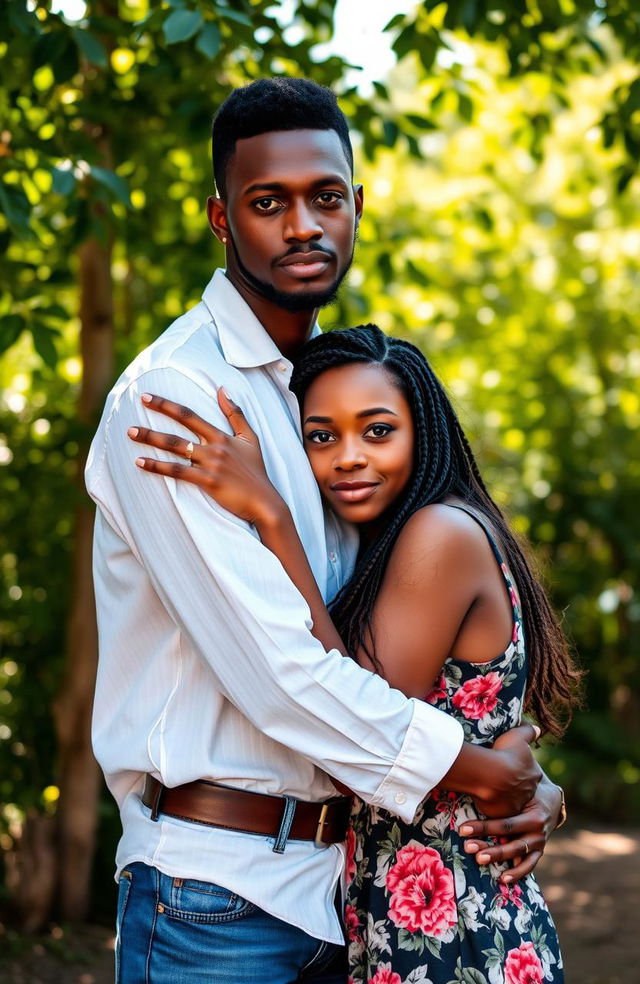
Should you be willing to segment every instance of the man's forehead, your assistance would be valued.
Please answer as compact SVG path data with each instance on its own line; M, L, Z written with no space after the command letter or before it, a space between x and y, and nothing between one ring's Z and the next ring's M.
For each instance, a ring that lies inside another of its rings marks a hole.
M298 183L305 180L314 181L326 174L339 176L347 183L351 183L351 172L344 149L337 132L333 130L300 129L296 130L271 131L251 137L238 140L227 170L227 182L244 186L256 183Z

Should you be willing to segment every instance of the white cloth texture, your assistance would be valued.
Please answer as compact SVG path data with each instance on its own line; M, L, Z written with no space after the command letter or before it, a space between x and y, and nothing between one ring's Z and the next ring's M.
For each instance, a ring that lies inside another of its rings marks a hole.
M348 576L355 555L356 533L325 512L302 446L297 402L288 389L291 366L222 270L216 271L199 304L179 318L129 366L111 391L86 464L87 489L97 504L94 549L94 572L99 634L99 658L93 724L94 751L121 812L123 831L116 858L116 873L135 860L145 861L169 875L218 883L323 941L343 941L334 905L335 892L344 866L344 846L315 847L311 842L289 840L283 855L272 852L273 839L163 818L153 822L140 797L146 771L170 787L203 778L254 791L320 801L337 793L328 775L335 776L365 800L411 820L419 803L449 769L463 744L460 724L423 702L408 699L337 651L326 652L310 632L310 609L251 525L231 515L194 485L144 473L133 464L140 454L170 459L174 456L131 442L126 428L136 424L193 438L192 433L145 406L139 398L147 391L182 403L231 434L215 395L222 384L259 436L269 477L288 504L319 586L329 600Z

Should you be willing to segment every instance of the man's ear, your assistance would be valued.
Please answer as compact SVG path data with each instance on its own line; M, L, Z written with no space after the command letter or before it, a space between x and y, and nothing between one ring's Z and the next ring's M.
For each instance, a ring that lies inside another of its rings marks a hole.
M214 235L225 245L229 238L229 233L227 221L225 204L222 199L211 195L207 200L207 215L210 227Z
M353 185L356 219L356 228L363 213L364 199L363 184Z

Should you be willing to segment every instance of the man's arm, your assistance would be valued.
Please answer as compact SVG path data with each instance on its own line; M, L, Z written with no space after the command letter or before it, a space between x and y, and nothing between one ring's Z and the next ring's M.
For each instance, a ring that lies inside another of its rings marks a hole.
M335 651L327 652L309 631L309 609L279 563L247 525L218 507L199 490L168 479L149 478L134 465L137 449L125 431L133 423L156 427L160 418L145 408L139 398L143 391L160 392L210 418L214 409L210 395L176 370L153 370L121 394L103 430L107 436L104 447L96 447L90 473L90 492L146 571L154 589L175 624L209 666L220 692L263 733L296 751L353 789L366 801L393 811L409 821L426 792L437 784L459 752L463 734L458 723L425 704L411 701ZM225 420L220 412L216 423L224 430Z

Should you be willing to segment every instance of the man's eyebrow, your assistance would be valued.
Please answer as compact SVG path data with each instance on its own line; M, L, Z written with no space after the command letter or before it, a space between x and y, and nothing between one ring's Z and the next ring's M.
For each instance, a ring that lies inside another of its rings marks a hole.
M246 195L253 194L257 192L282 192L287 190L287 186L284 183L275 181L271 182L267 181L261 181L253 184L244 189L243 194ZM331 174L320 177L311 183L311 189L315 189L329 185L339 184L346 189L351 185L341 176L337 174Z
M356 414L356 418L365 418L381 414L385 414L395 416L399 416L396 412L388 408L382 407L375 407L361 411ZM305 419L304 423L332 423L332 418L327 416L310 416Z

